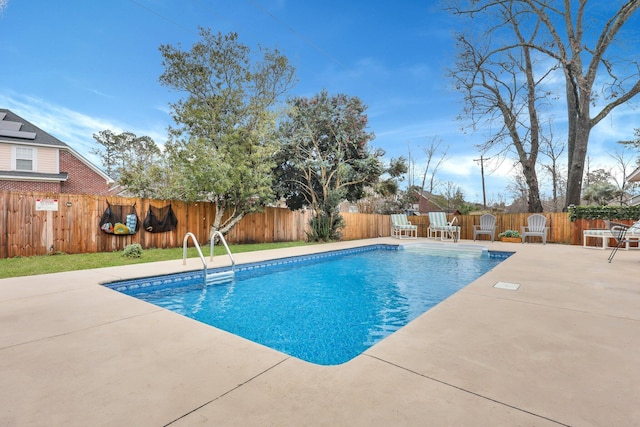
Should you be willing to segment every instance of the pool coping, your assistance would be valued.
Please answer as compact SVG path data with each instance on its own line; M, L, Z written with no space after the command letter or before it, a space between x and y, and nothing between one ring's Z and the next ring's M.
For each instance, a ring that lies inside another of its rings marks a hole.
M283 267L289 265L311 261L322 260L334 257L360 253L381 249L386 250L401 250L406 246L418 245L441 249L441 246L430 242L416 243L410 245L398 244L382 244L378 243L354 248L337 249L324 252L284 257L252 262L240 263L233 266L216 267L207 270L207 274L230 272L238 273L248 271ZM101 284L116 291L126 293L132 290L152 290L156 288L179 286L184 281L204 279L205 273L203 269L184 272L140 277L101 282ZM454 247L445 247L450 250L474 250L484 253L488 253L490 257L505 259L515 252L505 251L492 251L485 247L480 247L476 245L458 245Z
M0 373L5 385L0 392L0 425L88 425L422 425L426 419L437 425L630 425L640 419L637 356L640 352L640 287L637 279L640 261L634 251L620 251L611 265L603 254L576 246L482 242L488 249L517 252L508 260L350 362L328 367L309 364L105 288L100 283L118 278L194 270L201 260L176 261L0 280L0 317L3 327L0 331ZM234 255L236 262L252 262L272 257L314 253L328 249L354 247L379 242L398 244L397 239L384 238ZM516 291L493 287L498 281L521 285ZM223 266L226 260L215 257L212 268Z

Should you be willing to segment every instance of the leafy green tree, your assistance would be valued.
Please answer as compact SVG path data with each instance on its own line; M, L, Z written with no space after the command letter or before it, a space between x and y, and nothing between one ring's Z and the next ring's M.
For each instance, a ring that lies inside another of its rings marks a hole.
M273 200L272 171L278 146L276 133L277 107L279 99L294 83L294 70L285 56L274 50L259 48L256 54L239 42L237 34L212 34L210 30L200 28L201 39L188 52L169 45L160 46L165 71L160 77L161 84L184 93L183 99L171 104L172 116L178 127L170 129L167 146L168 164L174 174L172 192L176 198L189 201L209 201L215 204L217 212L211 227L225 234L248 213L261 210L264 205Z
M312 231L309 238L313 240L338 240L343 223L337 206L344 200L355 202L364 196L366 187L375 185L384 169L380 159L384 153L380 150L370 150L368 144L375 136L366 130L368 121L365 112L366 108L359 98L340 94L331 97L325 90L311 98L298 97L291 99L288 117L280 125L282 145L275 171L278 178L278 192L285 200L288 207L294 210L309 207L313 213L311 224Z
M399 190L399 184L403 179L404 175L408 172L408 166L405 158L401 156L397 159L393 158L389 161L389 165L384 170L384 178L381 177L375 188L377 193L384 197L388 197L397 195Z
M92 135L93 137L101 147L93 148L90 152L98 157L106 173L115 180L117 180L119 171L122 164L122 156L120 155L120 151L123 145L122 139L120 135L115 134L110 130L104 130Z
M608 204L612 200L618 196L618 191L617 187L613 184L609 182L597 182L585 188L583 195L583 199L589 202L589 204L604 205Z
M138 197L157 197L162 194L164 177L163 158L162 153L152 138L145 136L138 137L133 132L123 132L117 135L110 130L103 130L92 136L103 148L95 148L91 152L99 157L107 174L116 180L118 184L126 188L127 192Z
M587 173L585 181L585 188L583 192L582 198L590 204L605 205L618 196L618 188L611 182L612 176L610 172L603 169L597 169Z
M365 197L357 201L358 212L374 214L372 213L387 214L400 211L404 209L400 202L400 197L402 193L399 187L399 183L403 181L408 169L405 157L401 157L397 159L392 158L386 166L383 173L374 187L367 188Z

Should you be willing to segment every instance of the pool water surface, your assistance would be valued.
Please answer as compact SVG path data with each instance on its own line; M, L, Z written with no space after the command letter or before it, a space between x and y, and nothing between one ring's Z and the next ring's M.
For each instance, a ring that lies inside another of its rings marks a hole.
M505 256L492 256L485 250L441 250L422 245L395 246L377 245L366 250L336 252L324 257L309 257L263 268L238 268L233 281L224 284L204 285L202 275L176 282L158 279L149 286L108 284L113 288L143 300L309 362L324 365L334 365L347 362L496 266Z

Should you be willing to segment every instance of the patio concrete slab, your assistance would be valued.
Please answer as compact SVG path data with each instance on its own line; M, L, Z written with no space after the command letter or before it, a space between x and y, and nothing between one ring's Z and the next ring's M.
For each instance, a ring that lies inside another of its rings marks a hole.
M463 293L454 296L434 309L430 315L419 319L370 349L366 353L407 369L498 402L569 425L628 425L633 420L640 420L640 409L632 402L637 399L638 375L629 375L619 368L632 366L640 351L640 323L636 321L501 299Z
M31 426L156 426L166 425L178 417L208 402L210 397L224 394L287 358L283 354L170 312L161 310L75 331L34 342L3 348L0 352L0 371L3 385L0 389L1 414L0 425Z
M558 426L556 423L451 386L372 357L363 356L342 365L331 367L313 366L292 358L274 368L232 393L225 395L176 422L176 426L216 425L233 426L253 425L268 426L342 426L402 426L439 425L443 426L514 425Z
M612 264L607 263L608 252L561 245L477 243L493 250L517 251L508 260L353 360L338 366L316 366L100 286L105 281L198 269L201 260L190 259L185 267L180 260L159 263L0 280L0 426L223 425L241 426L358 425L574 425L587 426L640 425L640 321L640 251L620 251ZM394 239L385 238L233 255L241 263L377 243L400 243ZM498 281L521 284L516 292L492 287ZM218 256L208 267L227 265L229 260Z
M70 333L120 320L125 318L161 310L153 305L142 306L134 298L124 299L109 289L102 287L88 286L84 283L82 288L72 288L62 291L8 300L0 301L0 324L10 326L0 329L0 348L18 345L56 336Z

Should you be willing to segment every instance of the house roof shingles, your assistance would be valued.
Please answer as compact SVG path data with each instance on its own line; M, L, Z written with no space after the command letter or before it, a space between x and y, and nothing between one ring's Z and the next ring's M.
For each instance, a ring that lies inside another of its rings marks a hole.
M15 132L8 132L0 133L0 141L25 145L35 145L65 148L69 149L68 145L51 135L24 119L9 110L0 108L0 129L4 128L14 130L16 122L22 125L18 127L18 133L25 133L24 137L11 136ZM27 134L35 134L35 138L29 138ZM2 122L6 122L5 126L2 126Z

